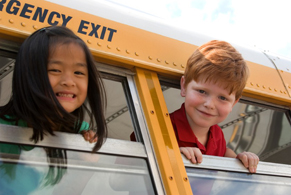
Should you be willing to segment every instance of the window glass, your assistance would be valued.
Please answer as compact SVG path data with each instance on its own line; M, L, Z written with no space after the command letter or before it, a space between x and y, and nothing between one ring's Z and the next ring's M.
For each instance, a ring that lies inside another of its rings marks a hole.
M131 115L128 108L128 102L130 102L130 97L126 97L125 93L126 87L127 82L125 77L119 77L112 75L109 76L103 73L103 80L106 93L107 101L107 105L105 115L106 122L108 127L108 137L117 139L130 140L130 135L134 130L132 119ZM88 122L88 116L86 120ZM131 114L134 115L134 113Z
M118 156L85 152L79 152L55 148L50 148L38 147L0 143L0 194L91 194L114 194L118 195L131 194L155 194L149 173L146 160L141 158L127 157Z
M209 194L213 195L238 194L262 194L266 195L281 194L289 194L291 189L291 182L290 178L286 177L272 176L267 175L251 174L233 172L229 172L201 169L190 168L186 168L187 173L192 190L193 194Z
M3 105L5 105L9 100L11 94L12 80L12 71L14 64L14 60L11 58L4 57L0 56L0 106Z
M241 100L233 107L232 111L224 121L218 124L223 130L227 146L232 149L237 153L240 153L244 151L249 151L255 153L259 156L261 161L280 163L291 164L291 156L289 155L291 152L291 129L287 110L272 107L263 105L258 105L248 101ZM161 83L164 96L169 112L170 113L180 108L182 103L184 102L184 98L180 96L180 90L178 85L168 84L162 81Z

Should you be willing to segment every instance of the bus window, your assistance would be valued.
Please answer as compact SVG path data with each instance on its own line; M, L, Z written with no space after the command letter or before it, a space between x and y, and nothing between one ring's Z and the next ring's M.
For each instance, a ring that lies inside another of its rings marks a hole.
M102 76L106 91L107 95L107 107L105 116L108 127L108 137L118 139L129 140L130 136L134 129L131 115L133 116L135 114L130 114L128 105L131 101L129 95L127 98L125 94L128 94L127 79L125 76L117 76L113 74L108 74L103 72ZM12 87L12 78L14 63L14 59L0 56L0 100L0 106L5 104L9 101ZM88 116L84 119L89 122ZM119 72L120 75L120 69Z
M241 165L237 159L226 158L222 158L211 156L207 156L203 156L205 162L203 166L191 164L187 159L183 159L193 194L215 194L219 195L226 194L264 194L268 195L275 194L288 194L291 189L291 179L290 181L291 172L290 165L286 165L260 162L258 166L257 174L249 174L245 168Z
M134 128L138 128L138 126L134 127L133 122L131 121L135 120L135 115L134 110L130 110L131 104L131 96L125 94L130 94L128 87L128 80L126 76L119 76L112 74L105 73L103 72L102 76L106 92L107 100L106 114L105 115L108 128L108 137L111 138L126 140L130 140L130 135L134 130ZM119 70L120 75L121 70Z
M218 124L223 130L227 146L232 149L237 153L240 153L246 151L252 152L258 155L261 161L278 163L291 164L291 158L289 154L291 151L291 129L289 119L289 113L288 108L285 108L272 105L267 105L255 103L255 101L246 100L243 96L240 101L235 105L232 111L224 121ZM180 108L181 105L184 101L184 97L181 97L178 82L174 84L166 82L162 80L161 83L164 96L169 112L170 113Z
M43 142L38 143L38 146L32 145L24 145L23 143L28 144L29 136L26 131L32 132L31 129L0 125L1 138L0 141L0 194L101 194L112 194L116 195L131 194L156 194L146 158L147 158L143 145L137 142L127 142L120 140L114 140L109 138L99 153L91 153L88 143L83 140L82 136L74 134L67 134L56 131L56 136L46 136Z
M12 72L14 65L14 59L1 56L0 57L0 106L6 104L9 100L11 92L12 82Z

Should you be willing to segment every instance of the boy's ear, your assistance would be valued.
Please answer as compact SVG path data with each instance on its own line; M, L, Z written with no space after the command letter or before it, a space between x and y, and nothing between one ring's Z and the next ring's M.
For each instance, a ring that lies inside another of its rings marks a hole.
M181 91L180 93L182 97L185 97L186 93L185 84L185 80L184 76L182 76L180 81L180 85Z
M240 98L239 98L234 102L232 107L234 107L234 105L238 102Z

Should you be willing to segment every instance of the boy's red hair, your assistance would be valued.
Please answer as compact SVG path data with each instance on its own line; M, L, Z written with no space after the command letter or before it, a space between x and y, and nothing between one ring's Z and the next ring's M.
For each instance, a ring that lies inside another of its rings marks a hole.
M199 47L190 57L187 62L187 66L184 74L185 80L185 88L193 79L197 82L202 80L205 82L210 82L217 83L229 90L230 94L235 93L236 99L239 99L246 84L249 75L249 71L245 61L240 53L230 44L224 41L213 40Z

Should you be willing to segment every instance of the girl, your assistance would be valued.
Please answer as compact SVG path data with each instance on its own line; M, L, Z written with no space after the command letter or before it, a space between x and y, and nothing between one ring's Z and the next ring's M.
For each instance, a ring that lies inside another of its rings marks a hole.
M92 56L86 44L68 28L59 26L53 26L40 29L27 38L22 45L17 56L13 75L12 88L12 96L9 102L0 108L0 123L7 124L32 127L34 132L31 138L35 143L43 139L43 134L48 133L54 136L54 131L59 131L75 133L82 132L86 140L95 141L98 139L92 151L98 151L107 137L107 128L104 115L105 100L106 100L104 88L100 75L97 70ZM92 131L83 131L88 129L98 129L92 139L86 138L92 136ZM90 119L90 124L83 122L86 111ZM86 103L90 105L90 109L86 107ZM98 126L96 128L92 125Z

